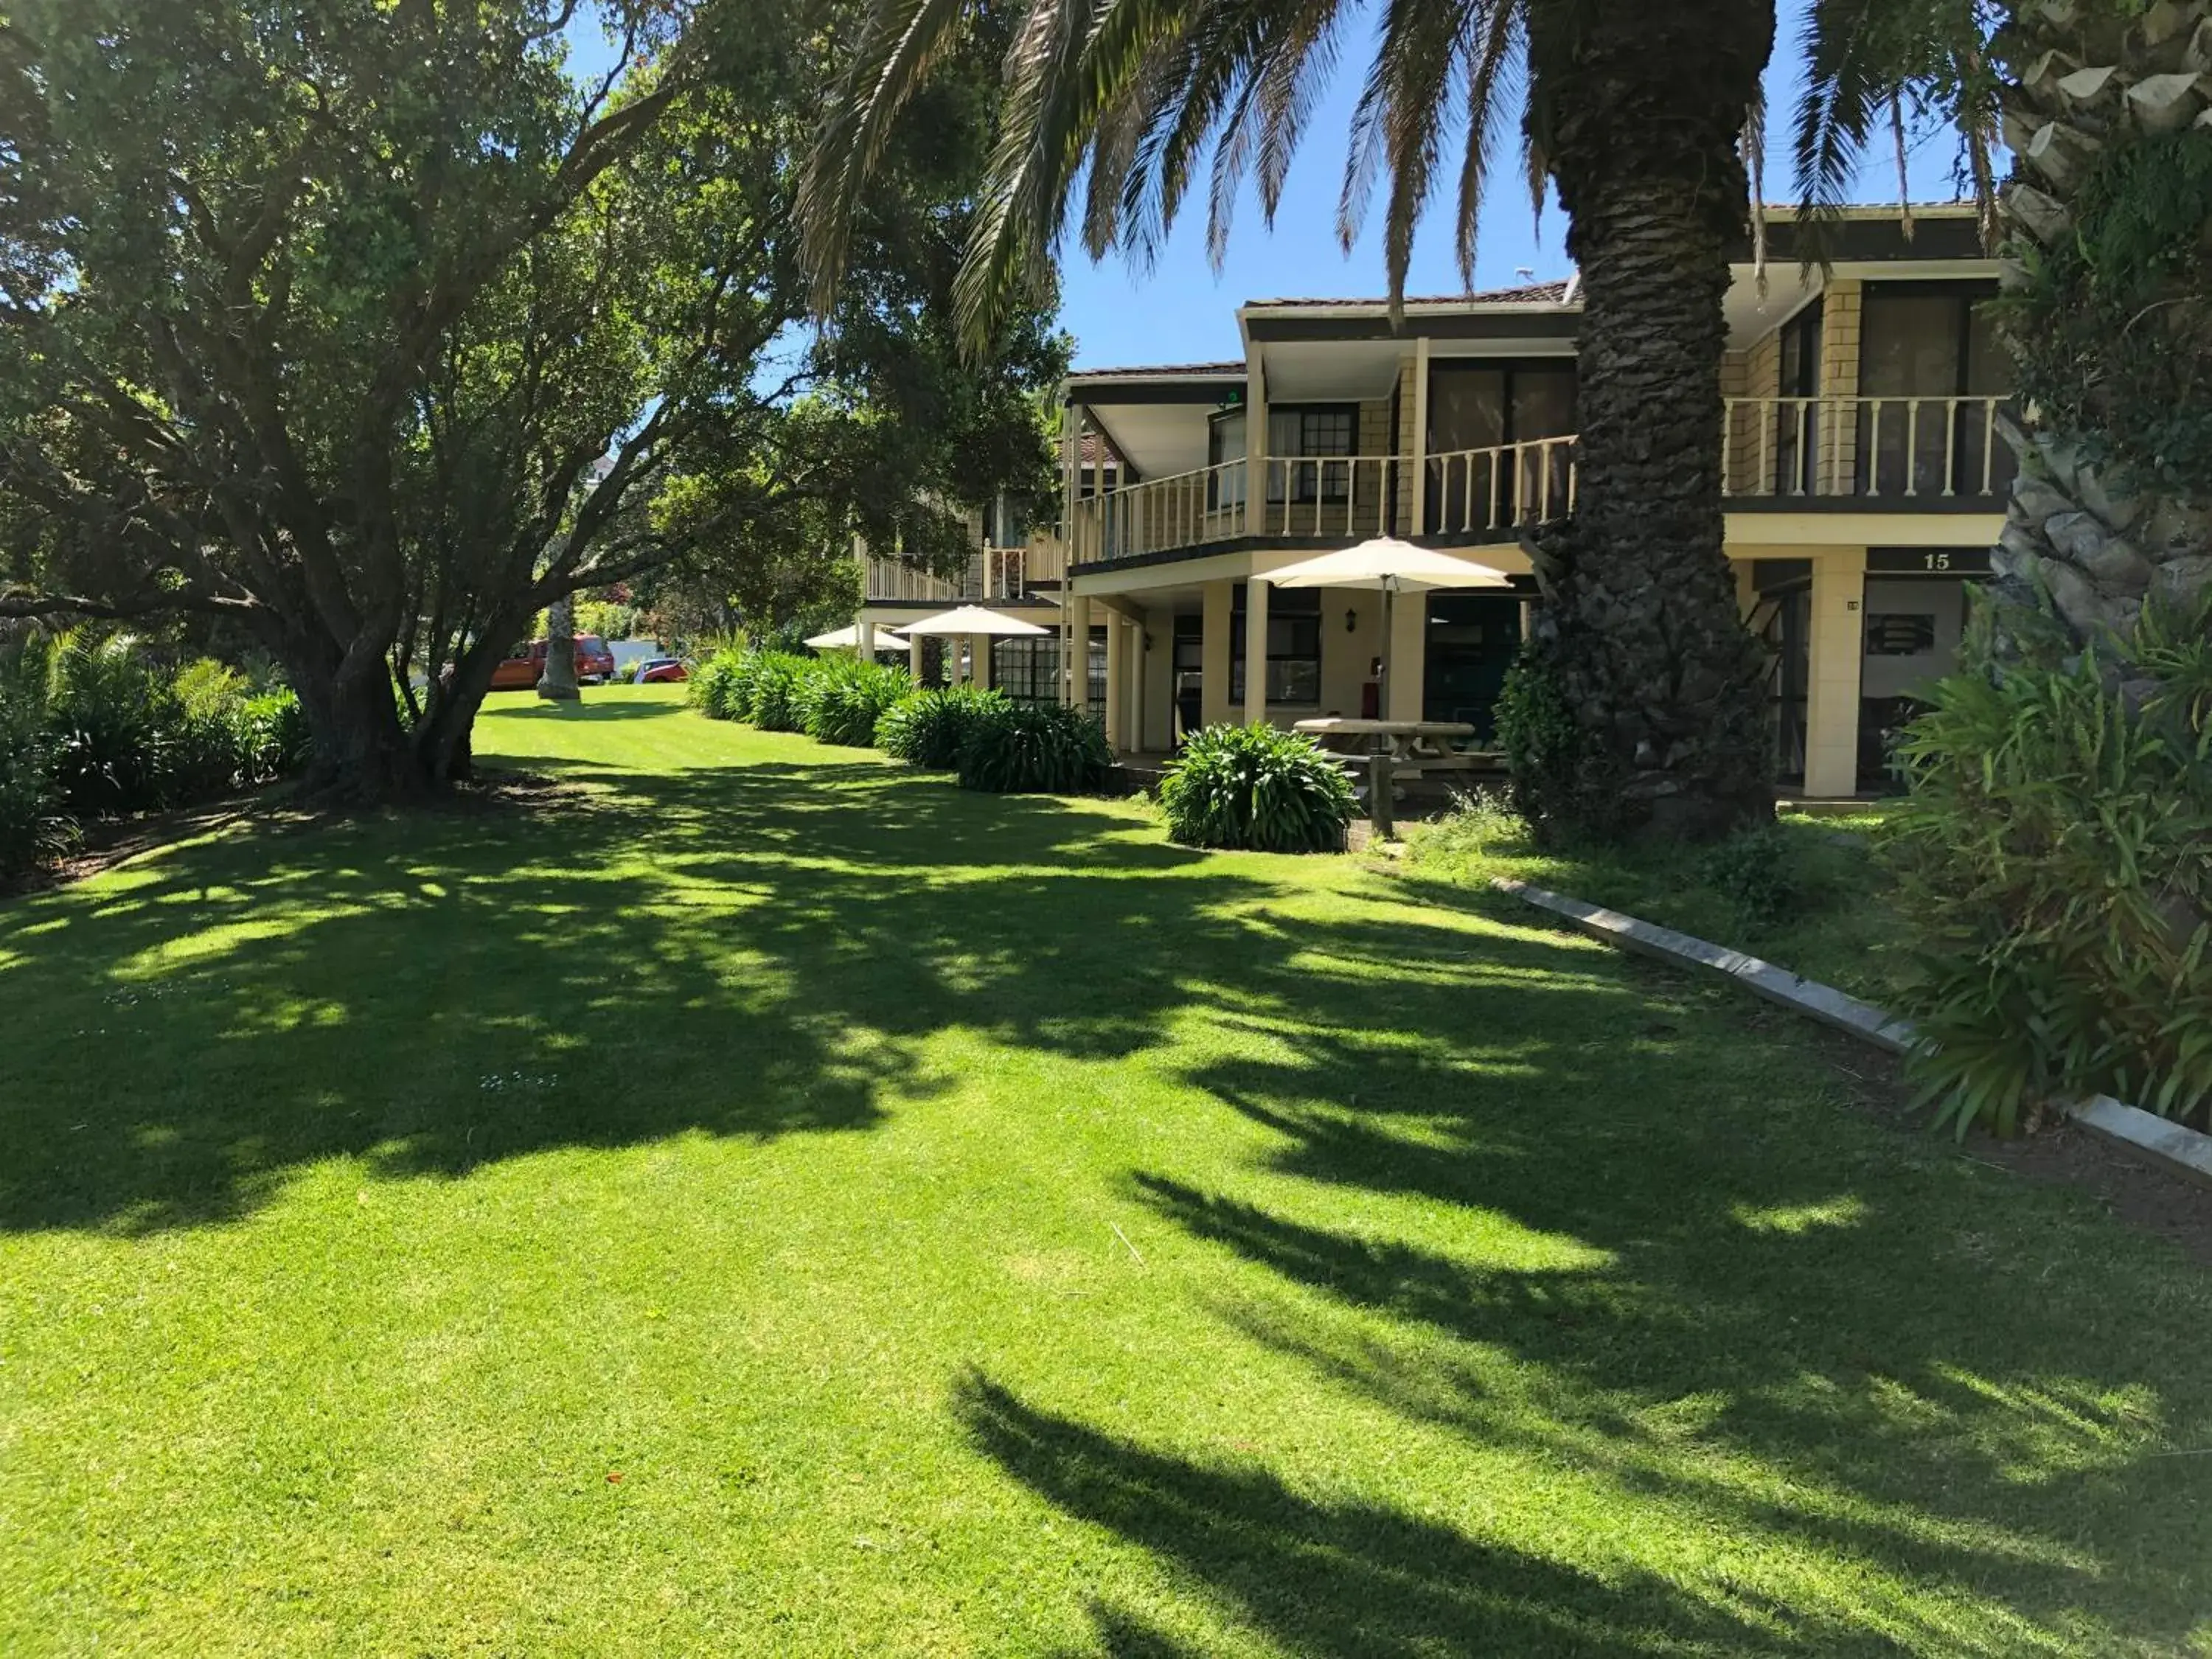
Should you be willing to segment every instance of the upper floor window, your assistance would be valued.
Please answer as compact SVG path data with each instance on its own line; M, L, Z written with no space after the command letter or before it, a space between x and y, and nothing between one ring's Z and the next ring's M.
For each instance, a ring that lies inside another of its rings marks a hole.
M1852 453L1857 494L2002 496L2010 484L2014 465L2009 449L1994 434L1994 402L2010 392L2010 367L1988 314L1995 285L1978 281L1869 283L1863 291L1856 411Z
M1346 501L1351 484L1351 465L1326 465L1326 458L1347 458L1356 455L1358 409L1357 404L1283 405L1268 409L1269 501L1301 503ZM1312 465L1299 465L1289 458L1313 458Z
M1207 434L1207 460L1206 509L1210 512L1242 507L1245 499L1246 489L1244 462L1247 457L1248 422L1245 411L1240 408L1218 412L1209 417Z
M999 548L1018 548L1026 545L1030 527L1030 501L1025 495L1000 495L989 505L985 513L984 539L986 546Z

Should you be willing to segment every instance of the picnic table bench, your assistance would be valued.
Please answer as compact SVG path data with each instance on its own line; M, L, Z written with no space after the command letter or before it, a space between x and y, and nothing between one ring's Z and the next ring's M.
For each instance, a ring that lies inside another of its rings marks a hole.
M1465 770L1487 763L1491 757L1450 749L1451 741L1473 738L1476 728L1464 722L1388 720L1329 716L1297 721L1293 730L1315 737L1323 749L1341 759L1347 768L1365 775L1364 793L1376 834L1388 836L1395 828L1391 807L1399 793L1397 780L1437 771Z

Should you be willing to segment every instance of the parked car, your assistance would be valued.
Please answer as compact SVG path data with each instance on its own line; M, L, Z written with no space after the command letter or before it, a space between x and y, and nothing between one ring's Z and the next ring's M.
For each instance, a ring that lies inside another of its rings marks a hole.
M534 689L541 678L549 641L542 639L518 647L495 666L489 689L494 691ZM579 635L574 639L576 677L580 684L611 682L616 672L615 657L605 640L596 635Z
M636 665L632 677L634 683L641 684L684 682L689 679L688 668L681 659L668 657L648 658Z

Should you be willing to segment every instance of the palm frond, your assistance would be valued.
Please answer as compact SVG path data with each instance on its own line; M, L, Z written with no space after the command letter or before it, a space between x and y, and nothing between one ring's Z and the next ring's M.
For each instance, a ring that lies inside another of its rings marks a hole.
M1403 295L1419 216L1431 193L1449 89L1470 7L1468 0L1389 0L1378 46L1352 122L1352 149L1346 172L1347 198L1359 179L1373 181L1380 164L1390 172L1390 191L1385 211L1384 252L1394 324L1401 319ZM1348 199L1340 213L1340 232L1358 233L1362 204Z
M967 0L879 0L861 28L854 57L832 100L824 129L802 166L796 205L802 236L802 264L816 309L827 313L848 254L853 212L863 189L878 166L897 117L947 49L956 43Z
M1897 159L1899 200L1910 225L1910 206L1905 162L1908 116L1939 116L1954 129L1966 159L1986 246L1995 246L1996 209L1992 149L1997 128L1997 81L1986 47L2006 15L2001 0L1813 0L1803 33L1808 82L1798 112L1795 150L1801 202L1802 252L1808 264L1821 260L1837 212L1846 203L1879 120L1884 122Z
M1526 76L1526 39L1519 5L1490 5L1474 13L1474 27L1461 44L1467 60L1466 143L1458 186L1455 253L1463 286L1471 292L1474 287L1480 214L1498 127L1519 102Z

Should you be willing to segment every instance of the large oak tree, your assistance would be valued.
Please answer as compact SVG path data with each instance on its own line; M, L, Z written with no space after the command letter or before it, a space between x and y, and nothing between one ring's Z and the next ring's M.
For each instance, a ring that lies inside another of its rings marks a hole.
M927 553L951 534L942 502L1001 481L964 471L980 453L1012 457L1024 478L1043 463L1026 396L1058 362L1036 307L1009 320L1010 350L963 367L930 338L931 290L948 285L988 121L973 76L957 76L865 210L859 282L828 335L807 327L791 229L792 164L834 70L843 20L836 0L768 9L672 0L21 0L0 28L0 616L216 613L278 659L310 715L320 784L365 799L410 797L466 769L468 733L495 660L551 599L704 553L743 556L737 538L794 518L867 532ZM795 399L828 388L848 414L845 444L805 454L787 441ZM608 32L607 67L586 80L568 70L575 32L596 21Z

